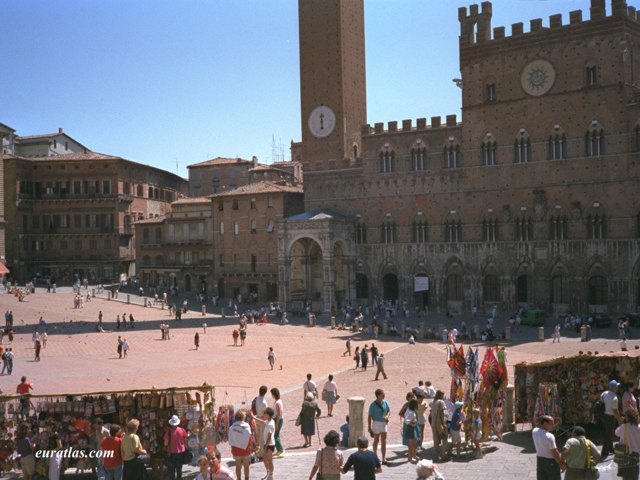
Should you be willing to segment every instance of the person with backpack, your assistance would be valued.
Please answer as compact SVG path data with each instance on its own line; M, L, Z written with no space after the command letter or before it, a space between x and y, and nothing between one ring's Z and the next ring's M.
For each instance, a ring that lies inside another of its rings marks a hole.
M604 406L604 411L600 421L602 425L603 435L603 444L600 456L605 459L615 451L613 445L615 433L616 421L620 421L621 417L619 413L617 391L621 384L615 380L611 380L608 385L608 389L601 393L600 400Z

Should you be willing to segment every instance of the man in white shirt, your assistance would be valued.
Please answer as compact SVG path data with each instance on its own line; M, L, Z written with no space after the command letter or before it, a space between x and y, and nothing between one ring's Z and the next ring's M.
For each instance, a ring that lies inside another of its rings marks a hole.
M312 374L308 373L306 377L307 377L307 381L303 384L303 393L304 397L302 398L306 399L307 393L309 393L313 394L314 398L314 399L318 397L317 384L313 381L312 380Z
M618 402L617 391L620 384L615 380L611 380L608 385L608 389L601 394L600 399L604 405L604 414L601 419L603 430L603 444L601 453L601 457L604 459L614 451L613 445L616 423L616 421L621 419L618 408Z
M532 434L536 453L537 461L536 476L537 480L560 480L561 476L560 465L561 461L561 457L556 445L555 437L551 432L555 426L553 417L544 415L539 418L539 427L534 428Z

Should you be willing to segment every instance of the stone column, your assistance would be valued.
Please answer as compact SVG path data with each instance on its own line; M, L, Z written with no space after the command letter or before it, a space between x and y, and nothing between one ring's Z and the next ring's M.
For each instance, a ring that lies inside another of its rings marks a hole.
M204 303L202 306L202 316L205 316L206 314L206 306Z
M330 320L331 329L335 329L336 325L336 317L331 315Z
M131 295L127 294L127 302L125 303L130 304L130 296Z
M349 438L348 447L355 447L357 438L365 434L364 420L365 422L364 411L365 397L348 397L349 417Z
M225 308L223 307L221 307L221 315L222 319L225 319L226 317Z
M509 325L508 325L505 330L505 339L507 340L511 340L511 329Z
M406 333L406 323L403 319L400 323L400 337L404 339L405 338L407 338Z
M506 431L512 432L515 431L515 390L514 385L508 384L506 392L506 403L504 409L503 432Z

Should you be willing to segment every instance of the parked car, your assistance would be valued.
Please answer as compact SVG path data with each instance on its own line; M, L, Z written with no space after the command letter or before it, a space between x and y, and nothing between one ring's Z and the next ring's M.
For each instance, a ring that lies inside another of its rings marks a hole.
M544 325L546 320L544 311L540 309L529 309L522 313L521 320L521 325L535 326L539 327Z

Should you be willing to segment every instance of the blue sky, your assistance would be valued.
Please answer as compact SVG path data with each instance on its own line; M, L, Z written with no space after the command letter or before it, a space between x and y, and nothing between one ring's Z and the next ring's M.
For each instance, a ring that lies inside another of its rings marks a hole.
M0 121L14 128L20 136L55 132L60 127L90 149L162 168L187 176L185 166L218 156L250 158L255 155L263 163L289 158L290 140L300 141L300 117L297 0L5 0L1 12L0 45L3 69L0 78ZM460 113L460 91L451 80L459 76L457 8L474 3L457 0L365 0L368 123L372 123ZM492 27L505 26L509 36L511 23L524 22L527 32L530 19L541 18L547 27L550 14L562 13L566 25L569 11L582 9L587 20L590 0L494 0Z

